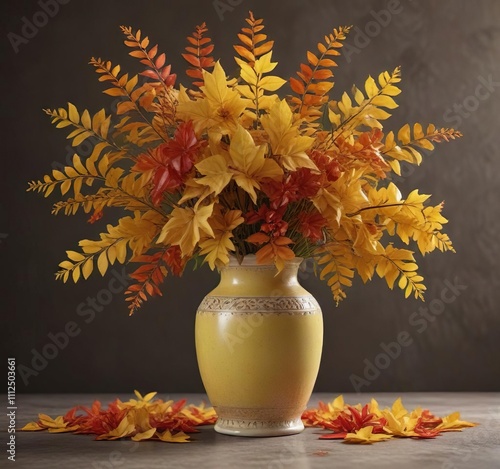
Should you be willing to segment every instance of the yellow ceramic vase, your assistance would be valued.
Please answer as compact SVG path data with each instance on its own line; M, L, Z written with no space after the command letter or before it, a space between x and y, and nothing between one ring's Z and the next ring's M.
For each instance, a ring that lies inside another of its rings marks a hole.
M318 371L322 352L323 330L322 313L317 301L298 282L297 275L301 259L295 259L287 263L282 272L278 274L274 265L257 265L254 256L246 256L241 266L234 258L221 272L221 283L204 298L197 312L195 332L197 357L201 376L209 398L219 417L215 429L219 433L244 436L273 436L294 434L304 430L301 417L311 395Z

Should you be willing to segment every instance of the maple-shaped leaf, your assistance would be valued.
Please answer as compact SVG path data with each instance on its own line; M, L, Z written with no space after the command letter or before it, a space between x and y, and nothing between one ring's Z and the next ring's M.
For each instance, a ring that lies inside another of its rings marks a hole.
M196 131L200 134L203 130L210 129L215 129L223 134L232 133L236 128L238 124L238 119L244 110L248 101L244 98L235 90L228 86L226 74L219 62L214 65L213 73L203 70L204 86L199 87L204 96L191 100L184 90L179 93L179 103L177 107L177 117L183 121L193 120Z
M215 196L221 193L224 188L229 184L233 176L233 172L228 167L228 160L222 155L213 155L199 162L196 166L196 168L203 177L194 180L199 184L209 187L211 191Z
M384 431L389 434L401 437L408 437L417 436L414 430L418 420L416 419L410 419L404 416L397 418L391 411L385 410L381 412L386 422L384 426Z
M283 171L278 164L273 159L265 157L266 145L255 145L254 141L250 133L241 126L239 126L232 138L229 151L231 168L235 182L245 191L249 194L253 202L257 203L257 195L255 189L260 189L260 181L265 178L278 180L282 177Z
M384 441L392 438L392 436L384 434L377 433L373 433L373 427L369 426L359 429L354 433L348 433L345 437L344 442L348 443L363 444L371 444L377 442Z
M230 210L223 214L218 204L208 221L214 233L214 237L205 239L200 242L200 255L205 255L205 259L212 270L216 267L220 268L229 262L229 253L235 250L235 246L231 240L233 236L232 232L236 227L244 222L241 210Z
M168 221L164 226L158 238L158 242L161 243L179 246L183 256L190 256L199 241L201 236L201 232L213 237L214 233L207 219L212 215L214 204L196 208L174 208Z
M261 120L264 130L268 133L271 145L272 153L280 158L284 167L289 170L294 171L300 168L308 168L317 170L317 167L307 154L306 151L311 148L314 141L312 137L301 135L298 126L293 123L293 114L286 100L282 100L275 103L271 108L269 114L262 116Z

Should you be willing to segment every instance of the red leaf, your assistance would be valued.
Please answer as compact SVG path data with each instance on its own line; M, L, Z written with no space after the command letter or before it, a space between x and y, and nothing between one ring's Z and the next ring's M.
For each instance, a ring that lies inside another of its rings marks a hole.
M344 433L338 433L324 434L319 437L319 439L344 439L347 434L347 432L342 432Z

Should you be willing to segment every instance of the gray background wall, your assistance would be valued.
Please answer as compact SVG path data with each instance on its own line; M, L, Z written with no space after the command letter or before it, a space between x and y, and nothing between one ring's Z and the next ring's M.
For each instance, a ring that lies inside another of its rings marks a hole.
M500 61L500 2L496 0L401 1L293 0L147 1L73 0L59 6L59 11L15 52L7 33L22 34L23 17L30 19L41 9L37 1L2 1L1 28L2 65L1 86L2 150L0 216L2 282L1 313L4 354L16 357L18 364L31 368L34 354L43 352L57 356L37 364L37 375L18 377L18 390L29 392L82 392L148 390L191 392L203 390L196 366L193 335L194 313L202 297L217 283L217 275L204 268L167 281L163 298L150 301L136 316L128 317L122 294L105 293L112 277L95 277L78 285L57 283L52 277L66 249L73 249L81 238L97 236L100 225L87 225L85 216L68 217L50 215L52 201L25 191L28 181L43 176L54 162L65 162L65 133L54 129L41 108L64 106L67 101L94 111L110 104L87 61L93 55L108 58L135 72L138 64L127 55L118 26L124 24L142 28L165 52L183 81L185 66L180 56L186 37L201 21L206 21L226 69L234 70L231 45L249 9L266 20L268 34L276 41L274 57L280 61L278 72L288 78L311 47L335 25L352 24L358 27L348 40L350 56L339 59L335 97L354 83L362 84L367 75L403 65L403 93L389 127L396 129L406 122L427 122L458 127L466 136L459 141L442 146L400 184L405 192L418 187L436 202L446 199L446 215L452 220L447 229L456 246L457 255L436 253L419 261L428 286L426 306L435 313L419 314L420 302L403 299L400 291L390 292L379 279L364 287L359 280L337 310L326 286L309 275L302 282L320 301L325 317L325 344L317 391L352 391L354 375L359 377L357 389L368 392L390 390L500 390L500 276L497 268L500 257L499 147ZM386 364L380 353L403 332L407 332L406 344ZM68 326L74 335L63 349L54 351L49 333L57 335ZM448 304L439 300L448 282L464 286ZM379 13L390 5L398 11L387 20ZM90 307L84 304L96 297L109 304ZM377 360L379 372L364 368ZM377 12L384 26L373 24ZM489 82L489 91L477 87Z

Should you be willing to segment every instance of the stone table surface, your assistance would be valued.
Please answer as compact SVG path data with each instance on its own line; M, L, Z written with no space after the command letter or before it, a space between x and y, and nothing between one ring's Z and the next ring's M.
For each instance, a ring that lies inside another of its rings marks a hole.
M125 469L154 468L213 468L220 469L267 468L271 469L356 468L362 467L420 469L438 468L447 469L458 468L491 469L500 468L500 393L375 393L373 394L344 394L345 401L351 404L369 402L371 397L376 398L381 406L388 406L400 395L406 408L421 406L429 409L438 416L459 410L463 419L480 423L480 426L459 432L449 432L435 439L424 440L396 439L372 445L350 445L334 440L318 440L320 430L310 428L298 435L268 438L244 438L217 434L212 426L202 427L200 433L192 435L194 442L186 444L170 444L158 442L106 441L94 441L92 435L52 434L44 432L16 432L16 460L13 464L2 449L0 467L40 469L121 468ZM118 397L127 401L131 395L25 394L17 396L17 424L18 428L35 419L38 413L46 413L53 417L64 414L69 408L77 404L90 405L95 398L106 404ZM201 394L172 395L160 394L163 399L187 397L190 403L198 403L207 397ZM8 438L6 416L2 410L1 421L1 432L4 448ZM337 394L313 394L310 406L316 405L318 400L329 401Z

